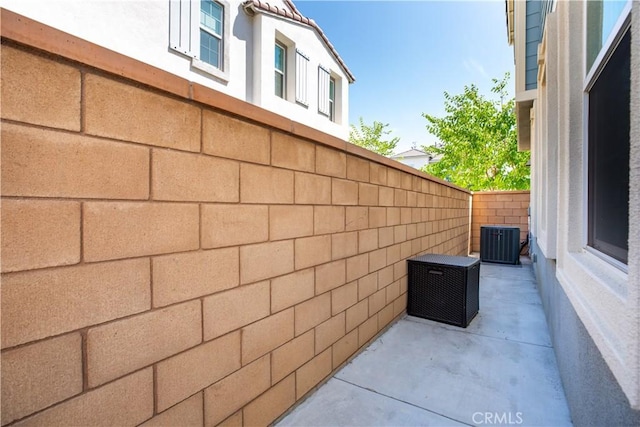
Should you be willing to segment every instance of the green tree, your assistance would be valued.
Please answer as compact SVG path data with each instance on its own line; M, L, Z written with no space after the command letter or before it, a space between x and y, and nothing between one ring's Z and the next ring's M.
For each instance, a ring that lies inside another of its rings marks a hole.
M509 76L508 72L502 80L493 79L494 85L491 91L499 96L500 100L493 101L485 98L475 85L465 86L463 94L453 95L444 92L446 117L439 118L423 113L423 117L427 119L427 130L442 142L436 146L422 147L433 156L441 156L441 160L423 167L424 171L470 190L520 190L529 189L530 168L526 165L530 158L530 153L517 151L516 119L514 110L515 102L513 98L505 101L506 95L505 89Z
M388 156L392 154L396 146L400 139L399 137L387 138L391 131L386 129L389 125L376 121L370 126L364 123L363 117L359 117L359 128L352 124L350 125L349 142L384 156Z

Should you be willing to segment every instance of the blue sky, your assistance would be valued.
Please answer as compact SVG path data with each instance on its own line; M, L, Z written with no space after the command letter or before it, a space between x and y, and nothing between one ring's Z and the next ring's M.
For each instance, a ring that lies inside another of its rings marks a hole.
M296 5L303 15L313 19L319 24L357 79L350 87L349 121L355 125L361 115L369 125L375 120L388 123L393 135L401 138L395 153L410 149L413 142L420 146L433 144L437 140L427 132L422 112L438 116L444 116L444 91L454 94L461 93L465 85L476 84L482 93L489 94L493 78L502 78L505 72L511 72L510 95L513 95L513 50L507 43L504 1L333 1L295 0Z

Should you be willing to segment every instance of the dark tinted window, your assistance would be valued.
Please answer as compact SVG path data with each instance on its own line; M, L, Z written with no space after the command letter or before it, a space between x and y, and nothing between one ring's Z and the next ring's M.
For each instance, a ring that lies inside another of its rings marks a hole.
M588 127L589 149L589 184L588 203L589 207L588 236L588 245L626 264L628 259L629 167L630 137L630 30L624 36L589 92L589 122Z

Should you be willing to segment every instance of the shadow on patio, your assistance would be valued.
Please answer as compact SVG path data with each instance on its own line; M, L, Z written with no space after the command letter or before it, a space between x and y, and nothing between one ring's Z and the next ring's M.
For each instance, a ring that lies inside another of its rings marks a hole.
M278 426L413 425L572 425L532 268L528 258L523 258L521 266L512 266L482 263L480 274L480 312L466 329L409 316L403 317L306 400L279 422Z

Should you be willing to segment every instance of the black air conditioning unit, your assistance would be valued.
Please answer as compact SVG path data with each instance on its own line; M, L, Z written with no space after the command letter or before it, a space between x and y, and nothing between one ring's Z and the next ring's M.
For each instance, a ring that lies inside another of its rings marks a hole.
M482 226L480 240L480 258L482 262L489 262L509 264L519 264L520 242L519 243L520 231L520 227L498 226Z
M426 254L408 260L408 299L407 314L466 328L479 310L479 286L480 262L477 258L432 254Z

